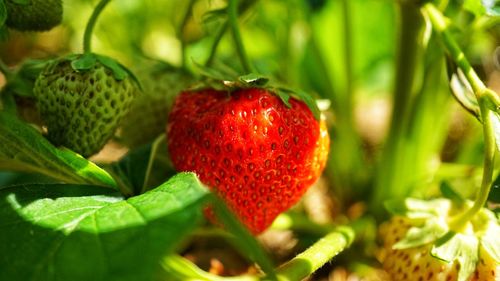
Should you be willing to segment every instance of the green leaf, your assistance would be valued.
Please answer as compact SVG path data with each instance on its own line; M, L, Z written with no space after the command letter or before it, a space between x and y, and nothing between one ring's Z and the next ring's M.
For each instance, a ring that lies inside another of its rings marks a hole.
M194 174L184 173L176 176L164 184L142 195L125 200L111 193L106 189L93 186L67 185L33 185L21 186L0 190L0 241L9 241L0 245L2 270L0 272L0 280L123 280L153 280L160 267L159 262L164 255L172 252L181 239L202 221L202 209L207 199L208 192L200 183Z
M114 179L106 172L93 163L89 161L77 154L67 149L57 149L38 132L32 127L23 122L16 117L6 112L0 111L0 154L0 169L15 171L38 173L61 180L67 183L85 183L106 186L117 187Z
M431 251L431 255L446 262L451 263L457 261L461 265L458 273L458 281L466 281L475 270L479 257L479 240L473 235L467 235L459 233L454 233L450 232L435 245Z
M7 10L5 5L4 0L0 0L0 27L3 27L6 21L7 17Z
M436 240L441 237L448 232L448 227L447 222L442 219L437 218L433 219L428 219L422 227L413 227L409 229L405 237L393 246L394 249L403 249L412 248L424 245L432 242Z
M273 279L275 276L274 267L271 261L265 252L259 244L246 228L232 212L228 209L223 201L214 195L212 201L213 206L216 212L216 216L222 223L227 230L234 235L233 242L242 253L258 264L265 273Z
M71 61L71 65L74 70L77 71L85 71L89 70L94 67L97 61L97 59L95 55L90 53L91 54L84 54L75 59Z

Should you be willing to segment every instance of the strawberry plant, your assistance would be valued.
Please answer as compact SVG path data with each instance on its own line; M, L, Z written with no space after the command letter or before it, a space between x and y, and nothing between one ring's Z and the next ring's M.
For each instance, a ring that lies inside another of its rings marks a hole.
M500 281L500 249L498 153L500 149L500 2L471 0L269 0L74 1L0 0L0 280L396 280Z

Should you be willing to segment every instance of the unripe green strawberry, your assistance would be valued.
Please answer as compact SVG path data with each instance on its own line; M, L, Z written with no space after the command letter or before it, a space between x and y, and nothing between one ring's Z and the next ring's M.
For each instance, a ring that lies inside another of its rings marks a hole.
M119 138L121 142L130 147L136 147L150 142L163 133L168 116L174 100L181 90L186 89L189 85L193 83L193 77L188 73L181 69L171 67L163 64L150 67L138 71L138 76L141 82L143 89L143 93L137 97L128 113L123 119Z
M403 280L412 281L432 280L439 281L454 281L458 280L458 273L460 269L460 264L456 261L452 263L448 263L437 258L431 255L433 243L429 243L416 247L401 249L395 249L394 245L402 240L414 223L410 219L400 216L395 216L390 221L383 224L380 229L380 233L383 238L383 247L379 258L383 264L383 267L395 281ZM479 248L479 259L474 271L468 280L473 281L496 281L500 280L500 266L481 245ZM474 235L472 232L468 234Z
M118 80L110 69L98 61L87 70L83 71L74 70L69 59L58 59L47 65L37 79L35 84L34 93L37 99L39 111L48 131L48 139L55 145L65 146L86 157L98 152L114 133L120 121L127 112L137 92L134 82L128 77L122 80Z
M7 15L6 24L8 27L22 31L46 31L61 23L63 11L62 2L61 0L25 0L21 1L5 0L5 4L7 11Z

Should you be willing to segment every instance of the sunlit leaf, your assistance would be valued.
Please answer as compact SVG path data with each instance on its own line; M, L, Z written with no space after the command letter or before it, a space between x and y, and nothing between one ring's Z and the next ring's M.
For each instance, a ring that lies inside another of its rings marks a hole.
M74 152L67 149L59 149L55 147L38 132L34 128L23 122L13 115L0 110L0 169L36 173L40 173L50 177L55 178L67 183L83 183L114 187L116 184L113 178L106 172L93 163L87 160Z
M0 240L9 242L0 244L2 270L0 272L0 280L72 280L76 281L101 280L154 280L162 256L172 252L181 239L202 221L202 208L209 192L202 186L194 174L187 173L177 175L166 183L142 195L125 200L108 189L93 186L71 185L25 185L0 190Z

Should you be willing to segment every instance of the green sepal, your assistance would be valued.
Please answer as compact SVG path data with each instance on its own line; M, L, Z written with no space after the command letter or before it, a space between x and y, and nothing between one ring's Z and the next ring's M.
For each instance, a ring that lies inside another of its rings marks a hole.
M435 241L441 237L448 232L448 226L446 222L442 219L437 218L427 219L422 227L413 227L408 230L405 237L394 245L392 249L405 249L412 248L424 245Z
M458 281L467 281L473 272L474 272L479 259L479 243L478 238L473 235L468 235L459 233L450 232L437 241L431 251L431 255L448 263L451 263L456 261L461 265L458 273Z
M97 59L95 55L91 53L86 53L71 61L71 66L74 70L79 72L81 71L85 71L89 70L94 67L97 61Z
M6 6L3 0L0 0L0 27L3 27L7 19L7 11Z
M384 204L386 208L391 214L396 215L401 215L407 217L411 219L426 219L434 217L444 216L445 217L450 209L451 205L450 201L446 199L435 199L426 201L412 198L408 198L403 201L399 200L390 200L385 202Z
M312 96L302 90L294 89L284 86L280 83L273 81L268 77L264 75L254 73L238 76L231 68L218 69L210 68L193 61L194 66L199 74L206 78L203 84L194 89L201 89L205 86L218 90L226 90L230 91L243 88L263 88L275 93L283 102L287 107L291 107L289 101L290 97L293 97L304 102L310 109L316 120L319 120L321 113L316 102L312 97Z
M279 86L275 88L270 85L270 89L276 91L284 103L289 107L291 106L288 102L289 96L285 101L284 97L288 95L298 99L304 102L308 107L311 111L316 120L319 120L320 118L321 113L315 101L312 97L312 96L305 92L301 90L297 89L293 89L281 86Z
M263 87L264 86L269 82L269 78L258 74L252 73L238 77L238 81L239 81L248 85L251 86Z
M115 79L121 81L125 79L130 76L131 78L136 84L138 88L142 90L142 86L140 82L130 69L126 67L118 62L114 59L110 57L93 53L85 53L83 54L73 54L68 56L64 59L71 61L72 68L76 71L87 71L96 65L97 61L98 62L105 67L111 70Z

